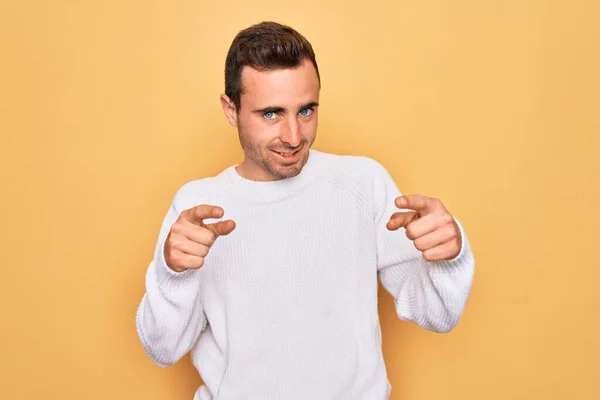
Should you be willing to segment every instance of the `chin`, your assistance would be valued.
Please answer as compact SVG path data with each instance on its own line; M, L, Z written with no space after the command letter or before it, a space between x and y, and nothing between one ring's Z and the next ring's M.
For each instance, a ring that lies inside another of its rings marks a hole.
M279 179L283 179L290 178L297 176L302 170L304 165L300 160L297 164L288 166L276 166L269 171L272 175Z
M270 174L278 179L282 179L291 178L297 176L302 170L307 160L307 154L303 152L296 161L288 163L284 162L275 158L271 159L267 166L267 169Z
M298 167L287 168L279 170L276 176L281 179L291 178L296 176L301 172L302 168L302 166L298 166Z

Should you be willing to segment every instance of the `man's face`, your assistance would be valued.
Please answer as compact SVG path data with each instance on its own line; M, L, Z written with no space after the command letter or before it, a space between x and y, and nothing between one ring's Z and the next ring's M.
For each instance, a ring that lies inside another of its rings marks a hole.
M300 173L308 158L309 149L315 140L318 122L317 112L320 87L315 68L309 60L305 60L298 68L280 69L261 72L246 66L242 72L242 82L244 90L241 96L241 106L238 114L226 96L222 96L223 107L230 123L237 127L241 145L245 154L245 160L238 168L238 172L248 179L264 181L293 177Z

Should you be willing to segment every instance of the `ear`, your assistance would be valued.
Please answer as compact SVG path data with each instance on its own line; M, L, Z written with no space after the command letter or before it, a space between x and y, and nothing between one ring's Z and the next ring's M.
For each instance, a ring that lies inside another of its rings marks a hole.
M228 96L223 93L220 97L221 104L225 115L228 121L232 126L237 127L238 124L236 108L234 104Z

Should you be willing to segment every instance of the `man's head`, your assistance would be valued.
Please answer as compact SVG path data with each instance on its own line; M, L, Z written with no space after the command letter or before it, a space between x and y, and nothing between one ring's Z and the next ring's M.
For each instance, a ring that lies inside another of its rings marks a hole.
M241 144L245 154L245 160L237 169L244 177L255 180L273 180L291 177L298 174L308 159L308 151L315 139L318 122L317 114L320 86L318 67L312 47L304 37L290 27L271 22L263 22L239 32L232 42L226 59L225 78L225 94L221 96L221 102L226 116L230 124L237 127Z

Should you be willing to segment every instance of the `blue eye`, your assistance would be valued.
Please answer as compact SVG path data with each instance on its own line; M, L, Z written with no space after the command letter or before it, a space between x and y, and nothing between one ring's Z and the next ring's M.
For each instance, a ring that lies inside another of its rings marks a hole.
M276 114L274 113L276 112L269 111L264 113L264 117L267 119L274 119Z
M303 109L298 113L302 116L308 116L312 114L313 110L310 108L305 108L307 109Z

